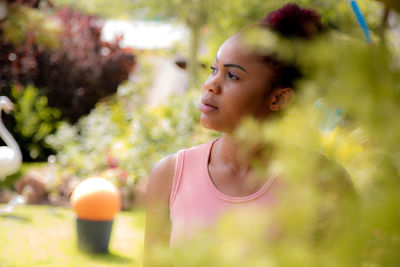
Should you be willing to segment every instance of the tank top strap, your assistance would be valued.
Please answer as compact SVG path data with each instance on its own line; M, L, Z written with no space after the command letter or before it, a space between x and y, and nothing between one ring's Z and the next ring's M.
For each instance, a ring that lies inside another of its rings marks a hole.
M198 170L198 173L202 173L201 170L203 167L202 161L205 157L213 144L218 138L214 140L207 143L201 144L197 146L186 149L181 150L177 151L175 168L173 180L171 190L169 202L169 207L171 211L175 202L176 197L179 191L182 180L182 174L183 176L185 162L191 166L190 169L186 168L185 175L189 174L190 175L197 171L194 169Z
M184 156L185 150L179 150L176 155L176 160L174 174L171 190L170 194L169 203L169 208L171 209L173 206L176 196L177 192L178 192L181 178L182 174L184 160Z

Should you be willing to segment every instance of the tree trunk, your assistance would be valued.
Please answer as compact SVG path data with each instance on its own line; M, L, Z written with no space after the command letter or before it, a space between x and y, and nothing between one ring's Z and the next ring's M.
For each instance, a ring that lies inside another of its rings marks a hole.
M386 5L383 11L382 19L381 20L381 24L379 28L378 34L380 38L381 43L383 44L386 42L385 33L386 35L386 30L388 25L388 21L390 12L390 8L387 6Z
M198 60L198 53L200 41L200 37L201 27L198 25L191 25L190 30L190 35L189 60L188 64L189 78L189 83L190 89L196 87L198 84L198 69L199 65Z

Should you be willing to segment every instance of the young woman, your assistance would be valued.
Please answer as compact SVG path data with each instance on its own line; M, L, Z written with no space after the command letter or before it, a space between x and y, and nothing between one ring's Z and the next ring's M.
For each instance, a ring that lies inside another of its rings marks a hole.
M201 104L198 106L201 113L200 123L204 127L222 132L222 137L207 143L168 156L157 163L151 174L147 195L147 210L145 240L145 265L152 266L153 252L160 248L172 246L182 238L188 238L199 229L212 225L227 210L237 207L265 206L266 209L274 203L275 194L280 187L275 176L260 178L251 167L251 161L259 155L257 146L243 154L233 135L243 119L249 116L261 121L266 121L288 107L295 97L294 83L300 76L300 70L290 63L280 61L273 55L260 54L246 47L242 32L227 39L221 46L217 54L209 76L202 88ZM301 8L294 4L289 4L272 12L258 24L250 28L266 28L286 38L295 38L310 39L324 31L319 15L315 11Z

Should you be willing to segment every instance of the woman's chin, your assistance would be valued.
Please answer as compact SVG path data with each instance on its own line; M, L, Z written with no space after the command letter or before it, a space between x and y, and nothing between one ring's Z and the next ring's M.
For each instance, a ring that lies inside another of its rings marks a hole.
M207 129L214 130L214 129L209 123L204 121L205 120L200 119L200 123L202 127Z
M201 114L200 119L200 123L202 127L210 130L214 130L219 131L218 127L217 126L214 122L210 121L210 119L205 116L207 115Z
M209 119L202 116L200 118L200 123L203 128L220 132L227 133L232 133L232 130L228 130L231 129L225 125L222 125L222 123L218 123L210 120Z

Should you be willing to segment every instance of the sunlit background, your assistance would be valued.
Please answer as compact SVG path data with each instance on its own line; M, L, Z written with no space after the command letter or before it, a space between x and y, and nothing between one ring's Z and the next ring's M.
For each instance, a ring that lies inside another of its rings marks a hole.
M46 0L0 0L0 95L8 97L15 106L9 115L2 110L1 146L15 148L10 139L15 140L22 153L23 164L12 173L0 172L0 266L141 266L143 246L144 224L143 204L148 176L155 163L167 154L210 140L220 134L200 128L198 105L200 91L219 46L227 38L245 26L255 23L271 11L290 1L274 0L113 0ZM284 144L272 167L285 166L285 174L300 188L304 181L298 180L309 172L307 165L311 158L291 149L293 144L325 155L347 169L359 197L360 211L355 214L352 200L343 199L343 212L334 212L324 234L310 233L310 225L316 225L316 211L330 208L337 199L321 200L321 192L315 189L293 191L273 217L249 214L244 221L232 213L216 227L212 243L207 235L199 236L193 244L177 249L176 256L186 266L352 266L360 259L363 267L400 266L400 194L399 190L400 162L400 3L395 0L357 0L370 31L372 42L368 43L348 0L292 0L298 4L316 9L332 33L309 46L296 45L298 63L309 68L308 79L298 83L300 93L293 108L282 121L265 125L246 120L238 133L238 139ZM80 180L94 176L106 178L119 188L122 198L122 212L117 215L109 254L92 256L77 252L74 223L68 197ZM265 246L253 230L278 221L286 235ZM283 57L290 57L292 46L283 43L276 46ZM21 205L16 196L23 196L26 201ZM261 166L261 171L271 171L269 167Z

